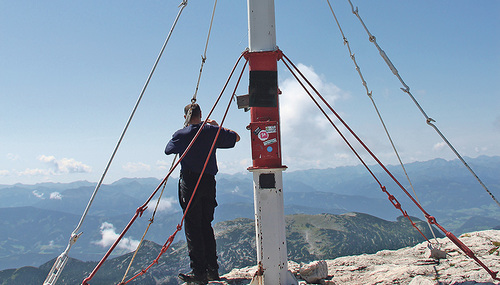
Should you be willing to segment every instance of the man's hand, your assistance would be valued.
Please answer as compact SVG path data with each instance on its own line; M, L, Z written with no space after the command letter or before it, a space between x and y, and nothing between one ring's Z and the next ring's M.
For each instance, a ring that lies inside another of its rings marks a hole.
M217 122L216 121L211 119L207 119L206 122L207 120L207 124L213 125L215 126L219 126ZM225 129L235 133L236 135L236 141L237 143L240 139L240 136L234 131L229 129L223 128Z
M218 126L218 124L215 120L209 119L207 119L207 124L214 125L214 126Z

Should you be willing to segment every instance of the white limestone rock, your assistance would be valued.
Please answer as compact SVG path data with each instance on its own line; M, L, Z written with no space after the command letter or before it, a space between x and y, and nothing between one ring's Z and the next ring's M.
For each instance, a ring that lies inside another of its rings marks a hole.
M447 252L447 258L438 260L429 259L430 251L427 247L425 242L412 247L395 250L384 250L375 254L343 257L328 261L329 275L334 277L330 279L338 284L410 284L414 285L419 284L465 284L465 282L473 282L467 284L493 284L497 282L480 266L468 257L447 238L437 239L441 245L441 249ZM461 235L460 240L470 248L481 261L494 271L500 271L500 259L499 255L500 235L500 230L489 230Z
M406 284L413 285L472 285L476 284L487 285L500 284L495 280L479 265L473 260L467 256L454 244L447 238L440 238L438 241L442 250L446 252L446 258L437 260L430 258L431 251L427 246L427 241L412 247L403 248L398 250L386 250L380 251L375 254L366 254L355 256L347 256L325 261L328 271L326 279L317 282L321 284L340 285L376 284L381 285ZM500 271L500 230L488 230L464 234L458 238L471 249L477 257L493 271ZM256 271L256 266L243 269L235 270L224 276L229 279L233 277L250 279ZM303 270L298 263L289 260L288 269L297 276L301 276L305 279L298 284L312 284L301 275ZM323 269L317 272L317 276L324 276ZM239 283L227 283L233 285ZM500 278L499 273L496 278Z
M305 281L309 283L316 284L320 283L320 281L326 279L328 276L328 268L327 263L323 260L319 261L315 261L308 264L301 264L300 271L299 270L300 275Z

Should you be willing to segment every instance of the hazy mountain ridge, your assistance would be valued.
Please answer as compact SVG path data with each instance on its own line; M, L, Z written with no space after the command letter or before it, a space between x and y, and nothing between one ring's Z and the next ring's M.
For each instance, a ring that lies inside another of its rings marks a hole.
M0 269L28 265L37 266L59 254L66 247L69 236L78 222L81 214L96 184L78 180L72 183L44 183L33 185L0 185L0 225L2 229L0 247ZM391 203L362 166L328 169L284 172L285 214L318 214L322 213L341 214L349 212L365 213L390 221L396 220L401 214ZM500 226L500 215L499 208L458 160L449 161L436 159L431 161L410 163L406 167L413 180L418 196L424 207L443 226L457 235L469 231L490 229ZM95 243L103 238L99 228L105 223L110 223L119 233L160 182L154 178L131 179L125 178L110 184L103 185L98 194L86 220L81 229L84 233L72 250L71 256L84 260L94 260L100 258L107 249ZM230 175L219 174L217 180L219 206L216 211L216 222L245 218L254 218L252 174L246 173ZM177 179L170 179L163 196L164 208L158 212L147 238L162 245L180 220L180 208L177 203ZM500 199L500 157L479 157L474 159L466 159L469 164L483 180L496 197ZM390 193L396 196L406 211L411 215L423 219L422 215L392 182L380 177ZM138 219L126 237L135 240L140 239L151 214L148 210ZM402 183L406 184L399 166L387 166ZM375 174L380 174L382 170L374 167Z
M0 241L0 268L8 268L24 266L37 266L58 255L66 248L69 236L81 217L77 215L29 207L21 207L19 208L0 208ZM120 232L131 219L131 214L111 217L88 216L80 230L84 233L73 247L71 251L71 256L83 260L98 260L108 248L96 243L103 239L102 232L98 229L105 223L110 223L116 228L116 232ZM157 217L148 237L155 237L158 243L162 243L166 240L180 220L181 213L173 215L162 215ZM130 239L139 240L149 222L145 216L145 220L140 218L125 237ZM118 248L113 252L113 256L124 254L127 250ZM144 215L148 215L147 211Z
M404 219L393 222L380 219L369 215L357 213L341 215L324 214L320 215L297 215L287 216L287 243L289 255L289 259L299 262L307 262L318 259L330 259L347 254L368 253L376 252L382 249L399 248L420 243L423 239ZM254 220L242 218L216 224L215 228L221 273L226 273L235 268L240 268L256 264ZM152 267L151 271L130 284L179 284L177 277L178 272L188 270L189 264L185 242L182 241L173 245L159 260L159 264ZM25 267L15 270L6 270L0 271L0 284L8 285L23 284L41 284L48 273L55 259L37 268L33 267ZM128 253L107 261L92 280L92 284L114 284L121 280L133 253ZM57 284L79 284L93 269L97 262L87 262L71 259ZM146 267L157 257L161 249L161 245L147 241L140 249L130 273L129 277ZM419 227L425 231L426 225L421 221L416 221ZM30 283L22 283L29 279ZM306 239L305 235L313 238Z

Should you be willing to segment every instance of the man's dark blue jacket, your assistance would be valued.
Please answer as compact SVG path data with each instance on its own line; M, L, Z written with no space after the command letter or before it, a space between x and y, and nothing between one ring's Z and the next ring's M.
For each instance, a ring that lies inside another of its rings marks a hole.
M197 173L201 173L205 162L216 135L220 127L206 124L193 145L181 162L181 172L187 170ZM198 131L202 124L190 125L175 132L165 148L165 152L167 155L175 153L182 155ZM237 136L235 132L222 128L219 135L214 149L211 154L210 159L204 173L214 175L218 172L216 157L216 148L231 148L235 145Z

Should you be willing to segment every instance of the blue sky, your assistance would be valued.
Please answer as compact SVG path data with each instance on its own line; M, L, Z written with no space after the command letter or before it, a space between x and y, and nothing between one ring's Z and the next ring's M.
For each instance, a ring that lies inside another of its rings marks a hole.
M101 176L175 17L180 1L20 1L0 1L0 184L76 181L81 180L97 181ZM500 59L500 2L495 0L475 1L360 1L353 1L369 29L390 58L422 107L462 155L472 157L483 155L500 155L500 92L498 87ZM172 133L183 125L182 108L188 103L194 92L214 2L191 0L185 9L105 180L109 183L123 177L163 177L172 158L164 155L163 150ZM353 64L326 1L276 0L277 44L283 52L303 70L349 125L385 163L394 165L397 161ZM454 159L455 157L425 120L381 58L346 1L331 1L358 63L404 162L422 161L437 158ZM279 84L282 91L281 103L283 163L293 170L354 165L359 163L297 86L283 64L279 63ZM248 47L246 0L219 0L198 97L205 114L212 106L237 58ZM232 106L225 125L243 136L236 149L218 151L220 171L226 173L244 172L251 165L249 137L246 128L250 115ZM212 117L219 122L234 82ZM248 80L245 76L237 91L238 95L246 93Z

